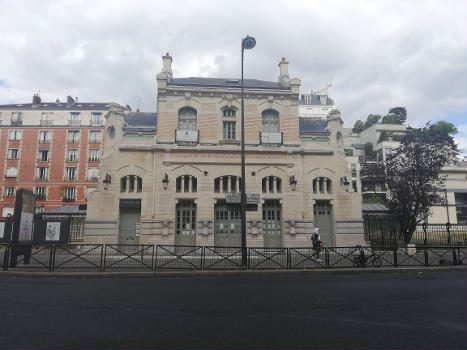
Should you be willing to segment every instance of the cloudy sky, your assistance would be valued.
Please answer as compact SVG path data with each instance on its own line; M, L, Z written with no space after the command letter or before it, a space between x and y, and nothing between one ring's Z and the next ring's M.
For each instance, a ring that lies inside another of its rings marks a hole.
M240 39L248 33L256 38L258 46L246 53L245 77L275 81L278 76L277 64L283 55L290 61L290 74L301 79L303 93L322 88L331 82L334 86L333 95L347 127L371 113L384 114L393 106L407 107L409 125L420 126L429 121L448 120L457 125L459 132L456 138L463 149L467 148L467 36L466 0L410 1L405 0L351 1L273 1L269 0L243 1L115 1L20 1L0 0L0 104L29 102L33 93L40 91L43 100L50 101L70 95L79 97L81 101L114 101L147 111L155 111L156 89L155 75L161 70L161 56L167 52L172 55L174 76L238 77L240 69Z

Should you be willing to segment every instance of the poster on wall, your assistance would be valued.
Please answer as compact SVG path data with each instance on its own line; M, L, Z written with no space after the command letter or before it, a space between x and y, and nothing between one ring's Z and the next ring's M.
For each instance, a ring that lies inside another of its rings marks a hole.
M32 191L20 190L22 196L21 205L21 209L19 226L18 241L32 241L33 237L33 225L35 205L35 199Z
M47 222L45 240L48 241L59 241L60 239L60 230L61 222Z

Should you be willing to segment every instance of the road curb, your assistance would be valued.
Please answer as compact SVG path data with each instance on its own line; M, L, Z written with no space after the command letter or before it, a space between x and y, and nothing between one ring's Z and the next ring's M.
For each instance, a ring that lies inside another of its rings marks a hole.
M21 277L38 277L71 278L140 278L144 277L161 278L194 277L216 277L239 276L256 276L279 275L308 275L363 274L411 273L436 272L445 272L460 271L467 272L467 266L461 266L437 267L412 267L390 268L372 268L358 269L354 268L336 269L324 269L276 270L224 270L206 271L208 270L194 271L185 270L181 271L165 271L129 272L125 271L107 272L88 272L84 271L66 272L20 271L14 270L0 271L0 276Z

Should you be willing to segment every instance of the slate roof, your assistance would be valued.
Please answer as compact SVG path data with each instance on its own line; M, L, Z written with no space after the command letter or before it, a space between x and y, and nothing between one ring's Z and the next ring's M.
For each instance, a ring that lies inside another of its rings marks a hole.
M128 131L151 132L156 131L157 127L157 113L143 112L131 112L124 115L125 123L123 130Z
M299 128L300 134L307 133L328 133L329 131L327 128L327 121L322 119L300 118L299 119Z
M322 105L320 100L320 96L315 94L311 94L311 104L312 105ZM305 102L305 96L303 95L301 95L299 99L299 105L311 105ZM334 105L334 103L332 99L330 97L326 96L326 104L324 105L330 106ZM309 96L310 96L310 95L306 95Z
M241 80L237 78L213 78L191 77L186 78L175 78L170 81L168 85L181 86L189 86L212 87L220 87L241 88ZM252 89L271 89L286 90L290 90L290 88L283 87L277 82L265 81L254 79L244 79L244 87Z
M76 102L70 105L65 102L56 103L56 102L43 102L33 105L32 103L14 104L10 104L0 105L0 109L9 109L13 110L18 109L24 110L28 109L35 110L107 110L110 102Z

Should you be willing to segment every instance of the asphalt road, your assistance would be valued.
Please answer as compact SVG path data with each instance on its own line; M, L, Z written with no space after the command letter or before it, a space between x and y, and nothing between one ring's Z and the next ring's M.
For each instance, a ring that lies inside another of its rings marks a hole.
M325 275L319 274L287 275L168 278L32 278L0 276L0 348L88 349L93 348L167 348L205 349L209 348L352 349L446 349L466 349L466 272L417 272L407 273L340 275Z

